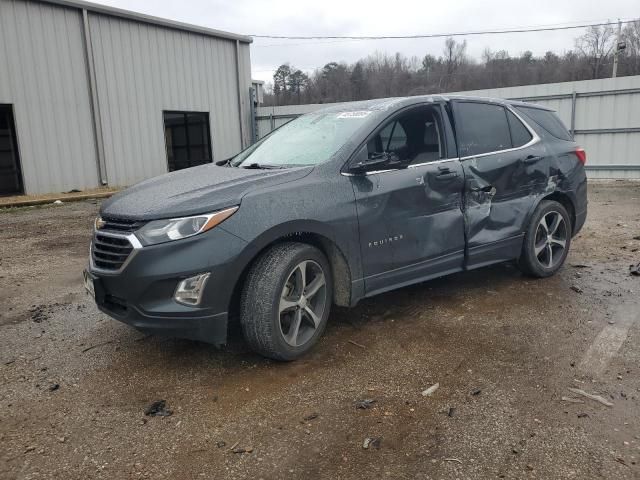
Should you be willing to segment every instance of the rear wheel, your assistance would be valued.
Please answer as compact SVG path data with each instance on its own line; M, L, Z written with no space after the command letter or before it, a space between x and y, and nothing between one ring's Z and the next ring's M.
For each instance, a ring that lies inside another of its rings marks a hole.
M263 254L250 269L242 292L240 310L240 319L245 339L252 349L267 357L279 360L293 360L303 355L316 344L326 325L331 305L332 293L332 279L328 262L320 250L308 244L288 242L273 247Z
M569 216L564 206L556 201L542 201L533 213L525 235L522 252L518 264L520 269L525 273L532 276L541 278L553 275L561 268L568 254L571 241L571 224Z

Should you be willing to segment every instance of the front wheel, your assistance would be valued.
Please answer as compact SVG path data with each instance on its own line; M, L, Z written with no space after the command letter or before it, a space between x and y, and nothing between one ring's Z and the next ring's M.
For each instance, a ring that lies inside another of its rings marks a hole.
M571 242L572 227L568 213L563 205L555 201L542 201L533 213L525 235L522 252L518 264L523 273L540 278L548 277L556 273L562 266L568 254Z
M320 250L308 244L289 242L274 246L263 254L250 269L242 292L240 310L240 319L245 339L251 348L264 356L278 360L290 361L302 356L314 346L325 329L332 301L333 288L330 268L326 258Z

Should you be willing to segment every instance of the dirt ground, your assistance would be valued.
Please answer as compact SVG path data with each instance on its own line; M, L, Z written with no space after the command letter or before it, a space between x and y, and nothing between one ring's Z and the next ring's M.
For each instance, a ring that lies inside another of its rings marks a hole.
M146 336L101 314L82 289L81 272L86 263L92 221L100 204L96 201L0 212L0 479L172 478L339 479L640 478L640 278L629 275L629 263L640 263L640 183L591 184L589 219L560 274L545 280L528 279L506 264L436 280L368 299L352 310L335 309L320 345L306 359L286 364L269 361L248 352L237 334L223 351L195 342ZM162 398L172 416L145 416L145 407ZM573 387L601 396L611 407L568 391ZM420 393L437 382L440 387L429 397ZM362 400L375 400L368 408L356 408ZM366 450L363 446L366 438L374 439Z

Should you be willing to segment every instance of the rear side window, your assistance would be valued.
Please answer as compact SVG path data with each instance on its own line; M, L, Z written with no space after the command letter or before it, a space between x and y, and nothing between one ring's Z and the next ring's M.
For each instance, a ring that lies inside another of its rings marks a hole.
M533 137L529 131L524 125L512 112L507 109L506 111L509 125L511 133L512 143L513 147L519 147L524 145L531 141Z
M489 104L470 102L461 102L457 104L461 126L459 124L460 157L469 156L508 149L512 147L509 126L505 110L502 106Z
M573 140L570 134L560 119L555 112L551 111L528 107L523 107L519 106L515 109L528 116L549 133L555 137L564 140L571 141Z

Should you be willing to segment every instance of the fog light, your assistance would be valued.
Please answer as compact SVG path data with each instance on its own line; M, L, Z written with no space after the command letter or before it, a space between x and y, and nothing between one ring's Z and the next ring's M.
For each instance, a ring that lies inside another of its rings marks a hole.
M179 303L189 306L196 306L200 304L201 299L204 288L211 273L203 273L183 280L179 283L174 295L174 299Z

